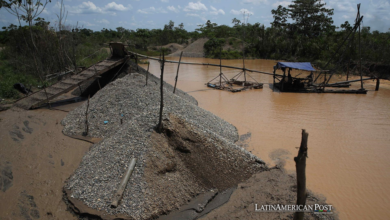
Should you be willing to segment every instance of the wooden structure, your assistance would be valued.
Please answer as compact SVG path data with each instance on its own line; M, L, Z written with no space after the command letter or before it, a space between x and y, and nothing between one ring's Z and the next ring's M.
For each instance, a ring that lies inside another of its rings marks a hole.
M329 78L325 78L326 82L316 83L316 79L322 74L326 75L330 71L324 70L315 70L310 63L307 63L311 69L296 68L294 65L290 67L284 66L286 67L275 65L273 73L249 69L242 67L238 67L222 65L220 60L220 64L203 63L185 62L168 60L164 60L164 63L177 63L191 65L199 65L219 67L220 71L219 75L214 78L206 84L208 87L216 89L222 89L229 90L233 92L237 92L249 89L263 88L263 83L253 84L246 80L246 75L250 77L249 72L264 74L273 76L274 80L273 85L274 90L277 89L281 92L313 93L335 93L358 94L366 94L368 90L363 89L353 90L342 90L338 88L348 88L351 84L349 83L373 79L377 79L377 87L379 87L379 79L371 77L366 78L362 78L358 80L353 80L331 83L329 83ZM311 76L298 78L298 76L293 77L288 75L287 71L291 71L291 69L299 69L308 71L312 73ZM227 68L241 70L241 72L231 79L228 79L222 72L222 67ZM130 51L127 52L135 57L141 57L162 62L160 58L146 56ZM245 70L244 80L238 80L237 77L244 73ZM277 69L282 70L282 74L276 73ZM324 89L328 87L337 88L332 90ZM238 85L242 86L241 88L233 87ZM298 63L289 63L293 65Z
M37 108L45 104L50 104L50 101L57 97L74 89L78 87L81 91L80 85L86 81L98 78L99 76L116 67L126 62L128 58L127 52L125 49L123 44L119 43L110 43L110 48L112 54L110 58L99 62L80 72L68 78L58 82L48 87L38 91L32 94L17 101L14 105L21 108L26 109L32 109Z
M258 82L254 79L247 73L246 74L245 64L243 64L243 68L241 72L236 75L231 79L230 80L224 75L222 71L222 67L221 62L222 64L221 56L220 59L220 71L219 75L208 82L206 84L208 87L221 90L226 90L232 92L239 92L251 89L261 89L263 88L263 84ZM247 81L247 76L251 77L254 81ZM240 76L244 76L244 80L239 80ZM216 79L216 82L212 82L215 81Z
M357 80L353 80L334 83L328 84L325 76L325 81L322 83L315 83L314 78L316 73L321 74L326 74L327 70L315 70L309 62L278 62L276 66L274 66L273 87L277 89L281 92L310 93L336 93L359 94L365 94L368 92L363 88L356 90L325 90L326 87L344 88L351 86L350 82L362 81L371 79L373 78L368 78ZM298 78L300 77L292 77L290 73L292 69L302 70L311 72L309 76ZM283 75L276 74L277 69L283 71Z

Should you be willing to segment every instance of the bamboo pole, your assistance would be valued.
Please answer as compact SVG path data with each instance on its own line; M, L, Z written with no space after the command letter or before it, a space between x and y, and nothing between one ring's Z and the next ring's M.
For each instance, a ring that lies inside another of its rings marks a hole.
M136 164L137 159L133 157L130 163L126 173L119 186L117 191L116 192L112 201L111 206L112 208L116 208L117 207L119 202L122 197L124 191L126 187L128 180L129 180L132 173Z
M160 85L160 95L161 93L160 110L159 121L158 128L158 132L162 132L163 125L162 124L162 116L164 103L163 105L163 79L164 67L165 63L164 62L164 51L162 51L162 55L161 68Z
M302 138L300 147L298 153L297 157L293 157L296 165L297 185L297 200L296 205L299 206L301 205L305 207L307 195L306 192L306 175L305 171L306 167L306 161L308 148L307 145L308 137L308 133L304 130L306 129L302 129ZM303 220L304 216L304 212L296 212L295 211L293 220Z
M181 59L182 58L183 50L180 55L179 61L178 65L177 72L175 79L175 83L173 93L175 93L176 87L177 84L179 71Z

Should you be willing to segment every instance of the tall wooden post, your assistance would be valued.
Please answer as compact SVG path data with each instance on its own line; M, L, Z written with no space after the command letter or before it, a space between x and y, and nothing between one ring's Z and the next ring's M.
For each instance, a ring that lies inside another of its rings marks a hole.
M347 70L346 82L347 80L348 82L349 74L349 69L350 61L348 61Z
M146 86L148 82L149 71L150 61L148 61L148 65L146 75Z
M276 66L274 66L273 77L273 91L275 91L275 80L276 74L275 76L276 72Z
M182 56L183 52L183 50L180 55L179 61L178 65L177 72L175 79L175 83L173 93L175 93L176 88L178 79L179 69Z
M359 61L360 69L361 85L361 89L363 89L363 85L362 70L362 65L361 50L361 42L360 38L361 32L361 23L359 23ZM357 5L358 11L358 18L360 18L360 4Z
M163 104L163 81L164 65L165 64L164 61L165 57L164 56L164 51L162 51L161 69L160 84L160 95L161 93L160 110L159 121L158 128L158 132L162 132L162 127L163 129L162 122Z
M375 91L378 91L379 90L380 80L381 79L377 78Z
M137 71L139 71L138 62L138 56L137 54L135 58L136 60L136 67Z
M223 49L220 49L220 55L219 53L220 63L220 83L219 86L220 84L220 89L222 89L222 72L221 57L221 50Z
M86 129L84 133L83 132L83 136L87 136L89 131L88 118L88 114L89 104L90 96L89 94L88 98L86 110L85 117L85 127L86 125L85 129Z
M293 157L296 164L297 186L297 201L296 205L298 206L301 205L305 207L307 194L306 193L306 173L305 175L306 162L308 147L307 149L308 133L304 130L306 129L302 129L302 138L300 147L298 153L297 157ZM295 211L293 220L303 220L304 216L304 212L296 212Z

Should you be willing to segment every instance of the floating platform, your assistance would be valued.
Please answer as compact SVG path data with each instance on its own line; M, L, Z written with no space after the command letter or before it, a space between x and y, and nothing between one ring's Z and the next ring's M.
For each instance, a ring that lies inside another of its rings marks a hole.
M229 91L234 93L248 90L253 89L262 89L263 87L263 83L252 82L248 81L244 81L230 80L222 85L222 86L217 83L215 84L210 82L206 84L208 87L216 89ZM242 86L238 88L234 88L238 86Z

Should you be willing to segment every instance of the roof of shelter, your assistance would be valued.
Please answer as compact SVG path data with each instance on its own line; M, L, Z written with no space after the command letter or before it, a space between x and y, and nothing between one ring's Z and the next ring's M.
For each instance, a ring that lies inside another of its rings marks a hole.
M317 70L313 68L310 62L278 62L276 66L278 70L279 69L284 68L289 68L302 70L311 71L317 71Z

